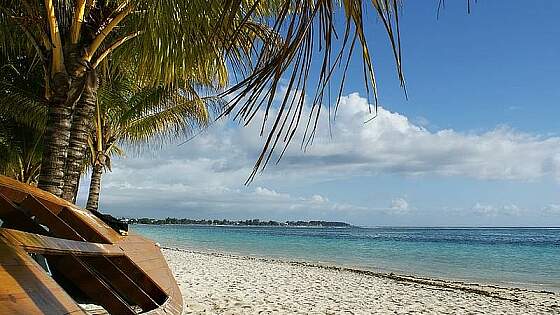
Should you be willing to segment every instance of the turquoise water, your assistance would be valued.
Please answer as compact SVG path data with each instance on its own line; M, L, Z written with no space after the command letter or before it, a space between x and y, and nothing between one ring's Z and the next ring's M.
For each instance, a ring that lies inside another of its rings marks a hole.
M166 246L207 251L216 251L237 254L332 264L371 270L494 284L560 292L560 229L550 228L366 228L311 228L200 226L184 225L133 225L132 229Z

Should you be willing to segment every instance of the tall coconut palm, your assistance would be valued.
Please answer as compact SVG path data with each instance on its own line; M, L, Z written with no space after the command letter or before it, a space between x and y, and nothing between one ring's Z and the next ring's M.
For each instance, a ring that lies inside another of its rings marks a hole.
M213 114L219 112L222 103L218 97L202 97L194 99L187 98L184 93L164 86L139 86L128 77L116 77L100 87L94 127L89 139L89 152L91 171L91 178L87 204L87 210L97 210L98 206L102 175L105 170L111 170L111 159L113 155L123 156L122 146L139 148L157 143L163 143L176 137L188 135L193 131L207 126Z
M176 86L180 82L188 82L191 87L199 84L231 86L225 93L234 95L225 114L238 109L234 117L248 123L263 105L269 113L281 80L287 78L288 89L314 90L314 96L304 138L312 139L322 103L327 97L325 90L338 68L345 74L352 54L358 50L364 64L364 77L376 97L376 83L365 30L368 9L380 18L386 30L397 61L397 71L402 81L397 0L280 0L264 1L260 0L130 1L122 0L90 1L82 0L31 2L27 0L0 0L0 45L6 54L36 56L44 68L45 96L49 102L49 108L40 181L41 187L57 195L71 195L77 185L79 164L86 148L85 140L93 114L97 87L96 73L109 58L118 63L131 65L137 74L137 81L146 84ZM279 141L288 145L300 123L304 102L288 93L280 105L253 173L266 165ZM319 78L308 85L310 68L314 60L318 60ZM343 23L334 22L337 15L341 15ZM238 78L228 76L228 70Z

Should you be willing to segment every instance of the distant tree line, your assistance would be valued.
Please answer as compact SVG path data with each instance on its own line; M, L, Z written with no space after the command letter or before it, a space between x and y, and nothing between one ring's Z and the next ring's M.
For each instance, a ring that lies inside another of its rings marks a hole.
M128 224L152 224L156 225L171 224L180 224L203 225L221 225L244 226L287 226L310 227L350 227L351 225L345 222L327 221L320 221L316 220L308 221L291 221L281 222L270 220L266 221L262 221L258 219L238 220L230 220L224 219L220 220L214 219L215 220L205 219L199 220L183 218L181 219L168 217L164 219L144 218L135 218L127 219Z

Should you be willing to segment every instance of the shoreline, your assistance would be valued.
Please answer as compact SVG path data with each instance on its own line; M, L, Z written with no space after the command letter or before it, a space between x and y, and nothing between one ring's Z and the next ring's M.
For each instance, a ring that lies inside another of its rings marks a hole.
M421 226L405 225L401 226L387 225L374 226L360 225L355 225L349 224L349 226L299 226L277 225L245 225L201 224L179 223L163 223L159 224L147 223L128 223L132 226L138 225L139 226L163 226L170 225L175 226L179 225L192 226L206 226L213 227L211 226L222 227L249 227L258 228L260 227L265 228L270 227L293 228L338 228L343 229L348 228L371 229L421 229L448 230L463 229L467 230L474 229L536 229L559 230L560 226L465 226L461 225L455 226Z
M205 252L194 250L161 246L162 250L183 292L187 313L199 313L203 310L215 313L250 314L267 309L285 313L310 312L320 308L322 313L353 312L369 305L385 310L398 309L415 304L420 313L446 312L483 311L487 313L531 314L560 313L560 294L553 292L482 284L421 277L298 261L290 261L274 258L256 257L217 252ZM237 308L236 304L231 303L237 299L245 308ZM303 300L296 306L290 304L292 300ZM316 292L305 298L306 292Z
M197 249L189 249L176 247L160 246L161 249L218 257L224 257L234 259L277 263L316 268L339 271L345 271L365 275L401 281L410 282L447 288L473 292L480 290L480 294L487 295L483 291L498 290L524 291L542 294L560 295L560 291L533 288L531 284L527 283L520 284L519 286L509 286L505 283L479 282L476 280L469 280L448 278L433 276L427 276L411 273L396 271L380 271L386 269L380 268L375 268L379 271L353 266L346 266L334 263L310 262L311 261L295 260L263 256L254 256L243 254Z

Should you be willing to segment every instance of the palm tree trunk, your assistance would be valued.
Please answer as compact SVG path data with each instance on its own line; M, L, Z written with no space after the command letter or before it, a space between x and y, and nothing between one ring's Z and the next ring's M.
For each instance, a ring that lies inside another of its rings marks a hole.
M103 166L97 162L93 167L93 169L91 177L89 193L87 203L86 209L93 211L93 210L97 211L98 207L99 197L101 185L101 179L103 170Z
M92 128L97 98L98 81L94 70L90 70L84 78L86 80L82 94L76 105L73 116L68 152L66 162L65 177L65 181L63 189L62 198L74 203L78 188L80 177L82 172L84 159L87 149L88 144L87 140Z
M52 83L53 93L49 108L45 133L44 138L42 164L39 179L38 187L51 193L58 196L62 195L62 188L64 184L64 172L67 150L70 136L71 116L71 108L67 103L67 98L69 87L69 77L64 73L60 72L54 75Z

